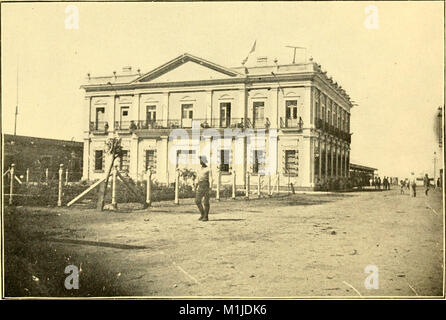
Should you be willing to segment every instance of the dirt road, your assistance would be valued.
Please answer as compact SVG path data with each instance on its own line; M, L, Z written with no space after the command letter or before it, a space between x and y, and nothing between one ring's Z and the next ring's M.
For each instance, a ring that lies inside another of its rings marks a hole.
M111 295L154 296L284 297L327 296L443 296L443 231L442 200L439 192L434 192L427 198L422 195L416 198L398 194L399 190L322 195L318 194L296 195L269 199L212 201L210 222L200 222L192 200L183 200L180 206L169 203L156 203L148 210L130 210L122 205L118 212L101 213L91 209L69 208L19 208L5 216L7 276L10 295L78 295L101 296ZM78 291L63 289L64 269L68 263L81 267ZM367 289L365 268L371 265L378 278L378 289ZM23 276L13 274L18 265L24 267ZM28 249L23 252L17 249L19 245ZM30 243L35 251L29 252ZM33 281L33 274L40 281Z

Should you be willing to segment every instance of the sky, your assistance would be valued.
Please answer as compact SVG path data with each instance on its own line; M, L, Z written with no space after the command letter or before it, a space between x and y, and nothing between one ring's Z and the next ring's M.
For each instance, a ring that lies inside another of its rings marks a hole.
M18 93L19 111L16 134L83 141L83 92L80 88L89 72L93 76L108 74L127 66L146 72L186 52L228 67L240 66L256 39L256 49L249 60L255 60L256 56L267 56L270 61L277 57L279 64L291 63L293 51L287 45L306 47L306 58L311 57L341 85L358 105L351 110L351 161L379 169L379 175L406 176L410 172L433 174L433 160L437 145L434 130L434 121L438 107L444 105L444 39L443 2L303 2L139 3L74 3L79 10L79 29L66 29L65 24L67 3L3 3L1 13L2 75L2 133L14 133L14 113L17 102L17 75L19 80ZM371 15L365 8L373 4L377 10L377 29L366 28ZM298 51L296 61L305 60L305 51Z

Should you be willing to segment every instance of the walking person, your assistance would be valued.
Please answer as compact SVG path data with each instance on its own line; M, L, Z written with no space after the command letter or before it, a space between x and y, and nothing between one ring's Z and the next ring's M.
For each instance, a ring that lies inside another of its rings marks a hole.
M425 190L425 196L428 196L428 193L430 185L428 174L426 173L423 179L423 183Z
M204 156L200 156L200 163L201 167L198 173L197 177L196 190L195 202L200 212L200 216L199 221L208 221L208 216L210 208L210 181L209 179L210 171L207 165L207 158Z
M404 194L405 182L406 181L402 180L400 182L400 189L401 187L400 191L400 194Z
M382 182L380 177L378 177L378 190L381 190L381 182Z
M411 176L411 177L409 181L411 188L411 195L412 197L416 197L416 179L414 174L412 171Z

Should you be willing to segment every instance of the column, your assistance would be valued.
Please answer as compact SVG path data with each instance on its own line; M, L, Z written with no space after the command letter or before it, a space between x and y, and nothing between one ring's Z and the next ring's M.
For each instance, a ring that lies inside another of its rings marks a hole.
M311 145L311 138L309 137L304 137L301 141L301 146L300 150L303 150L303 152L299 152L300 159L299 164L299 174L301 177L301 186L307 187L311 187L311 177L310 179L311 171Z
M90 140L89 136L91 116L91 106L92 98L90 97L85 97L84 102L84 134L83 157L83 168L82 180L89 180L90 159L89 154L90 156Z
M319 182L322 182L322 170L321 172L322 166L322 147L321 149L322 142L320 136L318 138L318 149L319 155L318 172Z
M139 120L141 120L140 117L140 95L141 94L137 93L135 94L134 94L133 98L132 115L131 120L134 120L136 125L137 125Z
M84 111L83 109L84 115L84 134L85 132L87 137L90 130L90 121L92 121L91 116L91 112L92 112L91 108L91 104L92 98L90 97L85 97L84 102ZM95 120L96 119L92 120L95 121Z
M107 105L107 109L106 112L109 126L113 131L116 130L115 125L115 121L117 121L116 116L117 111L118 113L117 106L118 105L117 100L119 99L117 95L116 97L116 94L112 94L109 98L110 102L110 105Z
M272 88L270 91L269 99L270 109L269 119L271 124L271 128L278 128L279 126L279 118L278 120L279 115L279 111L280 105L279 107L278 100L279 88Z
M83 166L82 170L83 170L82 180L89 180L90 176L89 174L90 172L90 137L89 139L88 137L84 139L83 150ZM92 163L94 160L95 159L91 159Z
M213 91L212 90L206 91L206 108L205 117L204 117L208 123L212 126L215 124L212 121L213 118L216 118L216 116L213 116L212 112L213 106L212 107L213 100L212 102L213 95Z
M163 126L167 127L169 118L169 92L164 92L163 94L161 107L162 109L162 114Z

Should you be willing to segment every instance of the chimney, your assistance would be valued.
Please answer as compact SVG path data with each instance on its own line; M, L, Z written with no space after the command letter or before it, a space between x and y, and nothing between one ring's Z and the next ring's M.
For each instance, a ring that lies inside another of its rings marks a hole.
M260 66L266 66L267 64L267 60L269 59L265 56L260 56L262 57L258 57L257 60L257 65Z

